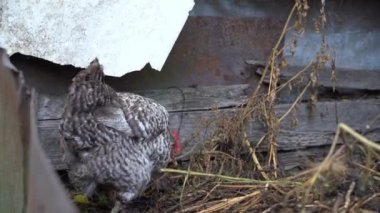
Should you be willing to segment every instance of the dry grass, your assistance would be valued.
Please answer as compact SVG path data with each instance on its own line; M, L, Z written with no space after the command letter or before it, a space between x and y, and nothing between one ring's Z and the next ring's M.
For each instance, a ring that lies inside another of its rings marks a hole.
M165 176L167 186L162 191L153 186L144 195L155 201L147 208L146 203L140 204L134 204L135 208L148 212L280 212L375 212L379 210L380 192L380 145L369 140L344 124L339 124L335 137L328 154L322 162L314 165L313 167L294 176L275 178L270 179L265 171L258 169L255 165L255 154L251 152L250 158L232 156L224 151L219 151L217 147L212 151L208 149L196 155L187 163L179 166L181 168L173 168L161 169ZM343 145L336 145L343 139ZM249 145L242 142L243 147Z
M379 211L380 195L380 146L359 134L344 124L339 124L329 153L321 163L317 163L311 168L301 172L294 176L285 176L278 173L277 147L276 143L281 121L293 114L306 91L310 91L309 103L312 111L318 100L318 74L329 61L332 68L332 80L335 81L335 61L327 44L325 32L326 16L323 3L320 9L320 14L314 23L315 30L321 34L321 46L315 58L287 82L279 85L279 74L287 65L287 61L281 54L288 49L294 55L296 50L297 40L304 33L309 7L306 0L296 0L278 40L269 58L257 88L246 102L237 108L234 116L226 116L216 111L217 118L213 122L217 129L208 135L201 152L193 154L189 160L180 162L175 166L162 170L165 176L159 180L166 183L167 187L159 189L153 185L143 195L155 201L149 206L145 201L142 205L134 204L139 210L146 212L326 212L364 212ZM305 77L306 70L312 70L309 79L302 91L287 111L281 116L276 115L274 110L277 103L277 93L286 88L291 88ZM257 141L249 141L247 136L245 127L246 121L252 119L263 122L267 133ZM268 144L268 156L259 156L255 150L258 146L264 143ZM289 44L281 45L285 35L290 31L294 31L294 35ZM267 91L262 86L264 78L269 75L270 82ZM343 145L337 146L339 140Z

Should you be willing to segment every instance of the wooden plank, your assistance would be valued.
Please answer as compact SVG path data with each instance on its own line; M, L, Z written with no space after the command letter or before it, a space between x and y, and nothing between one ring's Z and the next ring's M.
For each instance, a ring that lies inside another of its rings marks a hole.
M323 147L317 147L300 150L283 152L278 152L277 155L278 160L281 171L287 172L292 170L295 169L299 171L305 168L310 168L311 164L321 162L327 155L330 149L330 146L325 146Z
M55 172L49 160L42 149L37 133L36 116L34 93L24 86L22 71L10 70L15 68L10 62L4 50L0 48L0 155L0 212L12 212L19 213L23 212L32 213L49 212L72 213L77 212Z
M380 85L378 81L380 78L380 70L360 70L344 69L340 68L336 70L336 74L335 85L331 79L332 75L331 68L324 68L319 74L319 86L326 88L333 88L334 84L337 90L357 90L380 91ZM287 81L297 74L304 67L289 67L280 72L280 84ZM262 75L263 70L262 66L258 67L254 62L247 61L247 63L252 65L256 70L256 74ZM304 73L305 79L309 79L311 68L310 68ZM269 83L269 75L265 77L264 83Z
M235 106L243 101L247 96L244 90L249 87L246 83L241 85L221 86L207 86L192 88L174 88L158 90L136 91L136 93L155 100L164 105L169 112L197 110L207 110L213 107L223 108L228 107ZM59 96L50 96L42 95L39 99L38 119L60 119L63 112L65 97ZM119 93L123 97L126 93Z
M296 116L298 120L298 125L293 128L291 118L284 119L279 136L278 150L294 150L330 144L335 133L335 129L338 122L344 122L351 126L357 130L364 130L367 124L380 113L380 99L367 99L369 100L345 101L337 101L319 102L314 113L310 114L306 104L300 104ZM206 102L202 102L202 107L185 108L185 111L181 111L178 104L173 104L171 108L170 119L170 128L176 128L180 127L180 137L185 146L185 151L191 149L192 146L204 140L204 136L211 132L215 127L213 121L221 115L228 116L233 114L235 109L222 109L216 112L208 110L193 110L197 108L202 109L207 109ZM40 109L39 126L40 136L44 147L56 168L60 169L65 167L61 162L60 158L62 153L59 148L59 140L58 127L60 120L60 110L57 106L64 107L60 105L54 100L63 101L59 99L49 99L49 104L41 104L46 108ZM105 110L100 118L109 125L121 130L127 128L120 118L121 116L121 111L109 110ZM248 135L251 141L257 141L264 133L264 128L259 122L252 121L247 124ZM289 104L281 104L275 109L278 115L285 113L290 106ZM380 140L380 133L374 132L368 135L372 140ZM176 102L162 98L156 100L160 103L165 104ZM234 97L230 96L230 103L239 101ZM55 106L56 111L49 110L49 106ZM209 98L209 103L216 103L213 98ZM267 147L260 147L259 151L265 151ZM217 100L228 99L219 97ZM49 113L43 112L47 108ZM206 122L210 124L206 128Z
M31 112L30 139L29 166L28 191L27 213L53 212L60 213L72 213L79 212L70 199L67 192L56 173L53 167L41 146L37 133L37 128L35 124L36 119L34 113ZM34 106L32 103L32 112L34 111Z
M24 153L24 148L22 143L21 118L19 114L19 97L15 80L11 74L11 70L6 66L9 60L4 50L0 48L0 212L11 212L20 213L24 211L25 197L25 188L24 179L25 173L24 162L25 158Z

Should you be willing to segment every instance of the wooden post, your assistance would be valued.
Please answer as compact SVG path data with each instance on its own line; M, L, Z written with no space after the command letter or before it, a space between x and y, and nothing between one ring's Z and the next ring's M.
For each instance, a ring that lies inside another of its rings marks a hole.
M24 159L25 159L20 128L21 126L18 108L19 108L18 98L16 83L11 75L11 72L6 68L2 57L0 57L0 212L9 212L20 213L24 211L25 201L25 180ZM0 49L0 55L5 54L3 49Z
M0 213L20 213L24 212L31 213L51 212L64 213L73 213L78 211L69 199L53 168L42 149L37 133L36 116L34 93L27 89L24 84L22 72L17 70L10 62L5 50L0 48Z

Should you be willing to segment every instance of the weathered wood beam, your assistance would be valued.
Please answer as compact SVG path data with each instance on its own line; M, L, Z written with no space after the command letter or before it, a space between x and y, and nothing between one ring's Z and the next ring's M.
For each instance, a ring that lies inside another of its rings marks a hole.
M41 145L37 132L35 113L31 113L30 116L31 123L28 165L29 176L28 181L28 192L27 213L35 213L43 211L46 212L69 213L75 213L79 211L71 201L69 195L60 180L55 170L55 164L52 165L50 159L48 158ZM31 112L35 112L35 108L34 104L31 104Z
M144 91L139 93L155 100L165 106L170 112L170 128L180 128L180 136L182 141L185 145L185 150L190 149L193 145L203 141L205 136L215 128L214 120L221 116L231 116L236 110L228 107L239 105L246 97L244 91L248 85L235 85L233 86L227 86L188 88L182 88L183 94L177 89L171 89L151 91ZM359 131L364 131L366 127L380 112L380 99L367 99L369 100L343 101L335 101L319 102L314 112L310 113L306 104L300 104L296 116L299 125L293 127L291 118L286 118L281 125L281 129L278 140L278 150L289 151L321 146L330 144L335 133L335 129L338 122L344 122ZM41 140L44 148L50 158L58 170L66 167L61 161L61 151L59 147L59 135L58 128L64 103L64 97L55 97L41 96L39 105L38 116L39 123L38 124ZM121 111L113 109L105 109L97 113L99 118L109 125L121 130L126 128L124 121L120 120ZM264 133L264 128L258 121L251 121L246 124L249 138L254 144ZM276 113L280 115L284 114L290 106L290 104L281 104L276 107ZM374 140L380 140L380 132L373 132L367 135ZM222 108L216 111L212 110L213 106ZM263 146L257 150L265 151L267 147ZM121 96L125 96L125 93L120 93Z
M21 98L18 92L17 80L13 77L12 72L7 65L10 64L4 49L0 48L0 212L12 212L19 213L23 212L25 205L26 187L24 179L26 175L26 169L24 163L26 157L23 142L23 135L24 133L20 127L23 118L19 113L20 102Z
M331 147L329 146L324 146L322 147L315 147L302 150L289 151L285 152L278 152L277 156L279 163L280 170L285 171L285 172L291 170L296 169L301 170L306 168L310 168L312 166L316 164L314 163L320 162L326 157Z
M18 71L11 63L4 49L0 49L0 212L13 212L17 213L25 212L29 213L42 212L72 213L78 212L70 200L53 167L50 163L50 159L46 157L38 137L36 121L36 104L34 91L30 91L24 84L24 79L21 71Z
M220 108L224 108L239 105L247 96L245 91L248 87L247 83L242 85L220 86L187 88L173 88L158 90L135 91L138 94L156 100L165 107L170 112L185 111L208 110L214 107ZM59 96L43 96L45 95L39 97L39 103L38 118L43 120L50 119L60 119L62 114L65 100L65 97ZM118 93L122 96L128 93Z
M335 72L335 81L332 80L332 73L331 68L324 68L319 74L319 86L326 88L335 88L343 90L357 90L380 91L380 85L377 80L380 79L380 70L358 70L346 69L338 68ZM299 71L303 70L303 67L289 67L281 71L280 76L280 84L287 81L296 75ZM253 60L249 60L245 62L253 67L253 68L258 75L262 75L264 69L261 63ZM311 67L304 72L305 79L310 79ZM264 79L264 83L269 83L269 71Z

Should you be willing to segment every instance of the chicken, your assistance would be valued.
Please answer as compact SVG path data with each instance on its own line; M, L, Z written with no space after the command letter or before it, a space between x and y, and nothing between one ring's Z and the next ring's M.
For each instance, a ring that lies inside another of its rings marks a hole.
M96 58L90 65L75 76L69 90L60 128L61 138L61 146L64 151L64 161L68 164L70 181L90 197L98 184L111 185L116 191L117 199L124 206L142 193L151 179L152 173L158 172L160 168L165 167L169 161L172 147L171 142L172 138L168 126L168 113L165 108L152 100L135 94L130 93L122 99L111 87L104 83L103 69ZM100 122L95 115L96 110L107 106L117 107L123 111L125 120L129 129L125 131L121 131ZM174 136L175 145L179 143L178 136Z

